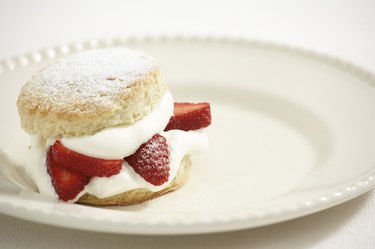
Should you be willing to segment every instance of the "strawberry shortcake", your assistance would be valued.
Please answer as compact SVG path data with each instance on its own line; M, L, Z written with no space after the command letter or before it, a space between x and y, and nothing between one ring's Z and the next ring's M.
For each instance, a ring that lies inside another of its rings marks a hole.
M22 87L17 102L22 128L31 135L31 142L25 164L26 171L35 182L40 193L66 202L99 205L126 205L143 202L152 199L181 187L186 180L191 163L190 154L208 147L208 140L204 128L211 124L210 103L175 103L154 59L145 53L125 48L111 48L85 51L65 58L51 64L37 73Z

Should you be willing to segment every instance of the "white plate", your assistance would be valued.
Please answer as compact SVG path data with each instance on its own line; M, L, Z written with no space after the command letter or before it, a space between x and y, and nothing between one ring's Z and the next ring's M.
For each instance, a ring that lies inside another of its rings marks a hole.
M123 45L144 50L156 57L176 98L185 101L211 101L213 113L213 125L208 131L211 145L209 151L193 157L193 166L188 183L180 190L144 204L127 207L100 208L52 202L35 195L19 195L18 190L4 180L0 180L0 212L36 222L78 229L118 233L141 234L179 234L202 233L243 229L279 222L312 213L338 204L355 197L374 187L375 159L375 132L375 112L374 77L356 67L326 56L276 45L240 40L213 38L137 38L96 41L69 45L30 54L1 63L0 88L0 107L2 119L0 130L0 144L8 149L21 163L29 138L20 128L15 103L19 87L35 73L54 58L89 48Z

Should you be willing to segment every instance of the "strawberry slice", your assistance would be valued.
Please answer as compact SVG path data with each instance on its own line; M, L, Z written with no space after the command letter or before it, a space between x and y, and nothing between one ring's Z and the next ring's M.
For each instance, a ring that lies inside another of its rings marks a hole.
M135 172L142 176L146 181L156 186L162 185L164 183L168 181L170 168L169 167L169 153L168 146L164 137L159 134L156 134L150 139L145 143L141 145L135 153L129 156L124 159L133 168Z
M87 156L76 152L64 147L60 141L56 141L51 148L52 154L56 162L60 164L63 167L69 170L74 171L83 175L89 176L108 177L119 173L121 169L123 160L106 160Z
M48 152L46 160L47 166L47 171L51 177L52 184L57 194L61 200L66 201L74 199L84 188L86 184L90 181L90 177L82 175L73 171L71 171L63 167L58 163L54 159L51 147Z
M205 102L201 103L174 103L174 116L172 116L168 124L165 129L165 131L176 129L187 131L190 130L195 130L209 126L211 122L210 104Z

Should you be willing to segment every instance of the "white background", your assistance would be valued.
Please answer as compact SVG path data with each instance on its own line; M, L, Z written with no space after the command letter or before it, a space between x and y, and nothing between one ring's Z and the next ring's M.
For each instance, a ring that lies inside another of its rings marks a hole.
M229 1L199 0L185 0L181 1L165 0L139 0L135 1L117 0L68 0L62 1L40 0L27 1L15 0L0 0L0 26L1 30L0 49L0 58L4 58L21 53L74 41L80 41L84 39L98 38L110 36L137 34L213 34L221 35L244 36L256 39L279 42L304 47L338 56L371 70L375 72L375 2L370 0L320 0L300 1L296 0L272 1L268 0L258 1L233 0Z
M170 0L154 1L140 0L134 1L106 0L108 1L82 0L49 1L45 0L24 1L18 0L0 0L0 60L27 52L71 42L117 36L142 35L178 34L236 36L287 44L326 53L349 61L375 73L375 1L333 0L299 1L295 0L275 1L244 1L234 0L228 1L198 0L174 1ZM334 208L303 218L267 227L236 232L211 235L165 237L112 235L84 232L46 226L20 220L0 215L0 248L7 248L147 248L190 248L194 247L217 248L375 248L375 194L371 192L354 200Z

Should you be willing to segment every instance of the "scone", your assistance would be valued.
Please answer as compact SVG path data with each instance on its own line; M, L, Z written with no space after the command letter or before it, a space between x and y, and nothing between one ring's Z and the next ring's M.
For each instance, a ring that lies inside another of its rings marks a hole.
M25 164L26 171L35 182L40 193L68 202L75 202L96 205L126 205L143 202L179 188L186 181L191 163L190 154L207 147L208 140L203 128L211 124L210 103L174 103L173 98L160 74L158 65L153 58L143 52L122 48L113 48L85 51L55 62L34 75L21 89L17 103L22 128L31 135L30 151Z

